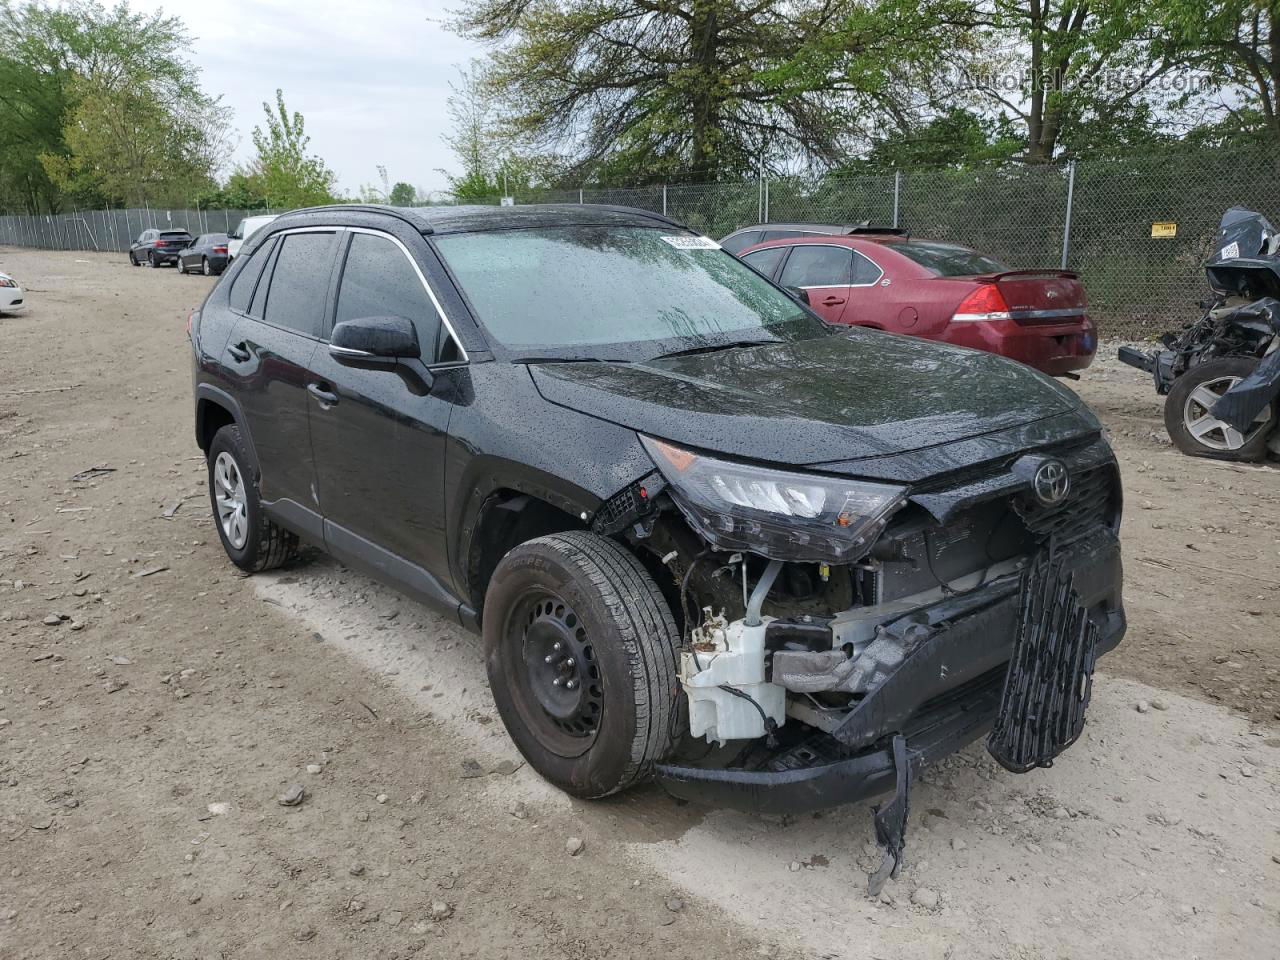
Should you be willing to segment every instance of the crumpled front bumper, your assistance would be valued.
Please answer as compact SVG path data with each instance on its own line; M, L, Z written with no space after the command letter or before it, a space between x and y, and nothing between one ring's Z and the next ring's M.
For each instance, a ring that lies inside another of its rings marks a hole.
M894 788L895 770L891 739L896 733L907 737L907 756L914 771L958 750L991 730L999 707L1006 669L1018 627L1019 596L1005 586L987 588L989 603L978 604L979 596L967 595L964 614L946 620L904 660L897 670L858 705L855 721L842 732L843 742L820 732L764 756L750 750L743 764L719 769L661 763L657 768L659 782L675 797L704 804L761 813L804 813L881 794ZM1073 547L1072 565L1080 598L1099 622L1098 655L1112 650L1122 639L1126 626L1121 596L1122 569L1118 539L1107 530ZM867 743L851 749L850 742Z

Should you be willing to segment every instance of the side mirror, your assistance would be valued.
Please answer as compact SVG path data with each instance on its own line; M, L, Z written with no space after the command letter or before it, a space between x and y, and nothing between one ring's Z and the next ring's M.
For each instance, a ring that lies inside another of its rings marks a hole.
M374 363L386 366L402 360L420 359L420 349L415 328L410 320L396 316L384 316L353 319L336 324L330 338L329 352L337 361L354 365Z
M808 291L799 287L786 287L787 292L793 297L806 305L811 305Z

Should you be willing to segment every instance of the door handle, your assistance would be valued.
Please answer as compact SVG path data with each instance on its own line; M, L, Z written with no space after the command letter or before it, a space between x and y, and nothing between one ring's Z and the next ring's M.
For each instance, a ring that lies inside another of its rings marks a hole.
M828 306L832 306L844 304L846 302L845 298L841 298L829 295L829 296L822 300L822 304Z
M320 383L308 383L307 390L311 395L317 399L323 409L328 409L339 402L339 398L337 394L325 389Z
M239 344L233 345L227 347L228 354L234 359L239 362L246 362L250 359L251 354L243 341Z

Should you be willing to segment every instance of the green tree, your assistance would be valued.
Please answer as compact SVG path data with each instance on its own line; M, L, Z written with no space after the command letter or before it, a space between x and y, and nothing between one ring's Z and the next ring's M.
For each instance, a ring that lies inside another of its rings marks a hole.
M255 126L252 133L256 154L248 167L239 171L245 184L265 200L267 205L276 208L294 208L335 202L336 174L327 168L322 158L307 153L310 139L305 132L304 117L298 112L289 113L285 105L282 90L277 89L275 108L264 102L265 127Z
M402 181L394 184L389 192L388 201L392 206L411 206L416 202L417 192L411 184Z
M91 0L75 0L55 6L0 0L0 102L4 134L0 138L0 203L54 211L67 202L162 200L195 181L208 181L221 163L225 113L198 88L198 72L186 56L191 41L180 20L157 13L139 15L122 2L109 9ZM125 184L119 167L100 170L100 165L127 156L137 145L108 143L112 136L148 128L172 150L176 140L184 143L171 167L138 170L138 183ZM191 170L188 159L202 169Z
M450 87L452 91L447 104L452 130L442 138L458 158L462 172L457 175L441 170L449 184L450 192L456 200L492 202L497 196L513 192L522 192L551 185L560 174L562 165L556 156L538 153L502 119L499 107L483 79L481 65L474 63Z
M1226 94L1216 98L1210 112L1216 116L1193 133L1193 138L1211 142L1263 132L1273 140L1280 140L1280 3L1275 0L1156 0L1153 13L1162 31L1160 44L1163 54L1196 72L1194 78L1205 83L1207 89Z
M646 182L662 179L716 180L750 174L763 162L777 168L798 159L828 165L848 156L849 131L878 113L898 108L910 95L894 78L914 36L887 28L866 13L863 0L799 0L786 4L749 0L465 0L453 26L465 36L490 44L493 50L479 80L495 101L500 125L542 152L564 152L570 177L593 175L616 182ZM464 162L463 185L477 185L484 157ZM840 32L852 19L864 30L856 41Z

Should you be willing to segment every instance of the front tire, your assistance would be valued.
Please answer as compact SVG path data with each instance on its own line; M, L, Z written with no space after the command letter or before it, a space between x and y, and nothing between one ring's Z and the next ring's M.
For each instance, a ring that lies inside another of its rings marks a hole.
M1211 416L1209 410L1219 397L1252 372L1259 361L1243 357L1229 357L1209 361L1193 366L1173 383L1165 402L1164 415L1166 427L1175 445L1187 455L1232 461L1248 462L1261 460L1267 453L1267 438L1276 426L1274 404L1268 406L1244 434Z
M180 257L176 262L176 266L178 274L185 275L187 272L186 267L184 262Z
M207 453L209 491L215 526L225 551L234 564L247 572L261 572L281 566L298 557L299 545L296 535L272 522L264 513L246 444L238 426L233 424L221 428L215 435Z
M134 267L139 267L140 264L131 250L129 253L129 258L130 264Z
M520 752L539 774L569 794L586 799L603 797L648 779L655 764L672 750L679 688L676 661L680 640L672 614L656 583L635 557L611 540L577 531L544 536L515 547L498 564L484 598L483 631L489 682L500 716Z

